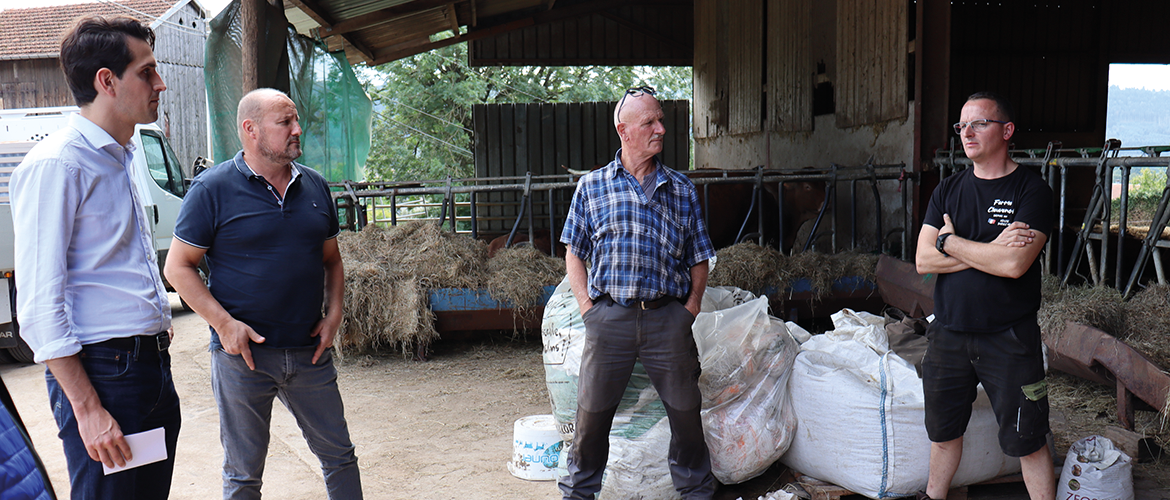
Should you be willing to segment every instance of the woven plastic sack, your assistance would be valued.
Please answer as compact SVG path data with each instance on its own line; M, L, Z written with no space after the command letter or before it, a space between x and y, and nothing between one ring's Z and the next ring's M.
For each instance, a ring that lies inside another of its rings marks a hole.
M802 344L789 381L790 398L797 421L797 432L781 462L797 471L874 499L910 496L925 488L928 480L930 443L924 425L924 399L922 385L913 366L889 350L883 328L874 316L844 310L833 316L836 331L815 336ZM1019 460L1004 455L998 446L998 426L988 398L980 386L964 439L963 458L952 482L953 486L967 485L1020 471Z
M670 431L664 406L640 362L635 364L630 380L619 404L610 433L610 450L600 499L628 499L631 492L638 492L640 498L646 500L673 500L679 497L673 487L666 457L668 452ZM554 415L564 443L559 463L560 475L565 476L566 457L573 438L578 382L585 335L585 329L578 304L569 287L567 276L553 293L545 307L542 328L543 354L547 385Z
M271 65L262 71L277 80L269 84L286 91L297 106L303 134L301 138L302 155L297 161L314 169L331 182L364 180L364 168L370 148L372 104L354 73L343 52L328 53L322 44L296 33L290 24L278 24L280 19L269 17L265 20L264 50ZM239 1L234 1L211 21L204 72L212 130L212 155L216 164L231 159L241 148L237 130L236 109L242 93L242 36Z
M763 472L782 454L792 436L795 419L787 412L786 379L797 350L781 321L767 317L767 300L735 288L707 288L694 331L705 378L699 381L704 395L703 416L706 443L711 451L715 476L726 484L745 480ZM642 365L638 362L619 406L610 435L610 451L600 499L628 499L634 491L643 500L679 498L672 484L667 460L670 432L665 410ZM585 331L578 305L565 279L556 289L545 307L542 329L546 381L558 427L565 442L561 468L572 439L578 381Z
M1131 457L1115 447L1109 439L1099 436L1090 436L1077 441L1071 445L1065 460L1057 490L1057 498L1075 500L1134 500Z

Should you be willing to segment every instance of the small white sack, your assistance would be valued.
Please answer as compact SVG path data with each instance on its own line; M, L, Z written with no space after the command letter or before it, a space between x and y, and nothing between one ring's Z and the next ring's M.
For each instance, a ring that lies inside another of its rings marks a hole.
M1057 490L1057 499L1082 500L1134 500L1131 457L1116 448L1109 439L1099 436L1089 436L1078 441L1071 446L1065 460Z

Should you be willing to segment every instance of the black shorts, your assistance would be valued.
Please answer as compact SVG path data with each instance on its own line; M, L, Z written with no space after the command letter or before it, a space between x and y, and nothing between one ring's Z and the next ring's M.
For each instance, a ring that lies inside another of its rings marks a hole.
M972 405L977 395L977 384L982 383L989 398L999 426L998 440L1005 455L1016 457L1026 456L1042 448L1049 432L1049 408L1039 326L1034 315L1001 332L983 333L956 332L946 329L937 322L931 324L927 332L928 346L923 363L923 383L925 399L925 422L931 442L946 442L963 436L972 412Z

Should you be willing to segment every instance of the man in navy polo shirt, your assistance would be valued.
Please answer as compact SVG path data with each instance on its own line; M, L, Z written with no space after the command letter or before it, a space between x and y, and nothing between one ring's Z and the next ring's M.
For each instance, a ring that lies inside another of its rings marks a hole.
M338 222L326 181L320 174L293 161L300 156L300 128L295 104L281 91L260 88L245 95L239 103L237 120L243 151L196 177L183 202L165 269L166 276L185 300L211 326L212 384L219 411L224 452L223 490L225 499L260 499L261 476L268 447L272 399L277 396L295 417L310 446L321 462L330 499L362 499L358 463L347 428L330 349L343 316L343 267L337 242ZM210 269L209 286L204 286L197 269L204 256Z

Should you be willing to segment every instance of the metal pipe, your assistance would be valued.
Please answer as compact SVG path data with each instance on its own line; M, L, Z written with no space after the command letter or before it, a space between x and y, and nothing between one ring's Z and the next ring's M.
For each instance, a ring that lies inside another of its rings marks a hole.
M856 188L857 180L855 179L850 181L850 218L851 222L850 233L850 250L856 249L857 230L857 226L856 222L857 218L856 209L856 201L857 195Z
M1128 186L1130 174L1130 167L1122 167L1121 197L1119 209L1119 233L1117 239L1117 253L1115 271L1115 288L1118 290L1123 290L1123 273L1122 269L1123 261L1123 253L1124 241L1127 230L1128 214Z
M478 239L478 223L477 212L476 193L473 192L469 194L470 215L471 221L471 237L474 239Z

